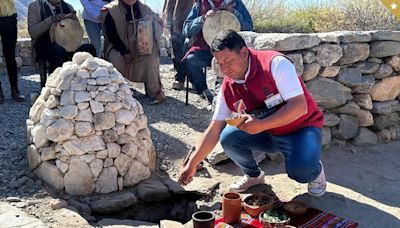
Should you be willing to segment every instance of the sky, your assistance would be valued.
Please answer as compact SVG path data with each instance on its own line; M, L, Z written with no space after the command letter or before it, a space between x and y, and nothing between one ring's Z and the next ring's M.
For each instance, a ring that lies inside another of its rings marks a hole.
M142 0L140 1L151 7L155 12L160 13L161 13L163 7L164 1L165 0ZM292 5L298 5L298 4L302 5L308 3L326 3L331 1L325 0L285 0L284 3L289 6ZM81 0L63 0L73 5L74 9L78 11L82 11L83 9L82 5L80 1Z
M147 4L149 6L156 12L160 13L162 9L164 1L162 0L142 0L142 2ZM82 5L80 1L81 0L64 0L64 1L73 5L74 9L78 11L82 11L83 9Z

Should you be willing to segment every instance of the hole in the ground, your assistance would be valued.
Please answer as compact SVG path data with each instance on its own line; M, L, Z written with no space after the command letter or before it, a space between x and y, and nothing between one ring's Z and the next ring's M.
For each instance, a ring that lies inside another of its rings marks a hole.
M221 204L214 201L220 194L218 184L214 185L208 189L207 193L198 191L187 191L176 182L168 178L163 178L155 174L150 178L141 182L135 186L126 188L124 190L107 194L100 194L83 197L66 195L60 196L68 201L68 205L73 207L84 218L93 225L126 225L123 223L136 224L149 223L157 225L163 220L171 220L185 224L192 219L192 214L200 210L204 210L213 211L221 208Z
M101 213L91 213L97 219L95 220L99 221L103 219L116 219L120 220L124 219L135 220L154 223L158 223L163 220L171 220L180 222L184 224L190 220L193 213L199 210L198 209L196 203L202 196L192 193L187 193L183 194L178 194L174 195L167 199L161 202L148 202L139 200L138 202L131 206L123 209L117 212L107 213L109 214Z
M161 202L153 202L139 201L132 206L123 209L117 212L106 214L93 213L92 215L95 216L96 220L99 221L106 218L111 219L126 219L142 221L154 223L158 223L162 220L172 220L184 223L188 222L191 218L192 214L198 210L196 203L201 197L200 195L188 193L183 194L175 195Z

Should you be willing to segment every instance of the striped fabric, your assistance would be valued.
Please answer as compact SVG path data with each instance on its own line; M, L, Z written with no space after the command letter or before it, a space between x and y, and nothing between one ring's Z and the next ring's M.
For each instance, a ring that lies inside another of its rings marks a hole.
M292 217L289 225L300 228L354 228L358 226L358 223L354 222L338 216L325 212L319 210L314 208L308 208L307 212L304 215ZM256 219L252 218L247 214L243 212L241 218L241 224L231 225L224 223L221 216L222 212L220 211L215 211L216 217L215 224L214 228L262 228L262 224ZM282 209L283 203L280 201L274 201L274 209L282 210L284 211L283 207Z

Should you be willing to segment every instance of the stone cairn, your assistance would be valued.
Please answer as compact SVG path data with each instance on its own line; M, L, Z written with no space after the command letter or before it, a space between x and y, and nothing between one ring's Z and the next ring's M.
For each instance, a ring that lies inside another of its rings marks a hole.
M88 195L95 192L104 194L123 189L123 187L132 186L150 177L150 172L154 170L156 157L154 148L147 125L147 118L144 114L141 104L134 98L123 76L114 68L112 64L102 59L94 58L89 53L78 53L73 56L72 62L67 62L61 67L56 69L49 77L39 96L31 108L27 122L27 131L28 147L27 152L30 169L34 170L35 174L50 185L60 190L64 189L70 195Z

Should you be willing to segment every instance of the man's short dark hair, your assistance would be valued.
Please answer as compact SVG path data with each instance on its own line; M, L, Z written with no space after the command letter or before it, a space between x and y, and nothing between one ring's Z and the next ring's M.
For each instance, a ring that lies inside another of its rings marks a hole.
M244 40L236 31L232 30L226 30L217 34L213 41L211 45L211 52L218 52L223 50L227 48L231 51L235 51L238 52L240 51L242 47L247 47L245 42Z

